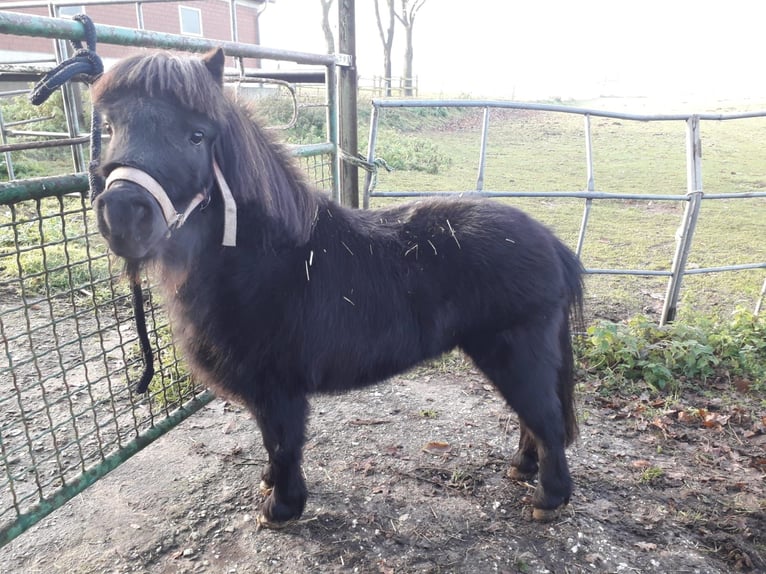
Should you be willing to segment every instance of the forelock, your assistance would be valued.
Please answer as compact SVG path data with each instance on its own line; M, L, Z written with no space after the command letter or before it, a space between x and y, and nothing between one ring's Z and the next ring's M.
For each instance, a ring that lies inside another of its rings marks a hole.
M166 52L158 52L153 54L130 57L120 61L107 71L93 86L92 95L95 102L119 98L128 93L173 100L185 108L211 117L218 110L225 99L221 86L217 83L205 65L199 58L177 55Z

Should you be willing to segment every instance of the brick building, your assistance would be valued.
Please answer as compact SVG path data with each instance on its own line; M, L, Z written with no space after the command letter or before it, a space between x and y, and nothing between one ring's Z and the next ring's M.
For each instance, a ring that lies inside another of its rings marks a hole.
M235 5L237 29L237 41L253 44L259 44L259 15L271 0L237 0L233 3L229 0L184 0L178 1L156 0L144 0L140 2L126 2L122 0L84 0L83 4L73 6L70 2L57 8L61 18L84 12L97 24L143 29L153 31L204 37L208 39L232 40L231 7ZM52 60L54 52L53 40L48 39L0 34L0 64L28 63ZM36 2L32 1L7 2L0 10L45 16L50 16L47 5L28 7ZM101 44L97 50L106 62L142 50L138 48ZM245 67L260 67L256 60L245 60Z

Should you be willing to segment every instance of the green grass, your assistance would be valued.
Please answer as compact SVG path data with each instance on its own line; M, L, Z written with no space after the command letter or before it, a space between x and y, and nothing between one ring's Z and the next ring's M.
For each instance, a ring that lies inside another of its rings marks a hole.
M99 238L88 236L95 227L95 222L85 220L91 215L83 210L80 197L44 198L39 203L29 202L13 206L13 215L9 206L0 206L0 212L3 218L0 224L0 282L23 287L26 293L55 295L66 292L94 291L97 297L110 296L111 292L104 280L110 277L112 273L105 246Z
M585 335L575 339L576 352L580 365L585 372L598 378L603 389L622 388L637 383L644 383L656 391L671 393L680 391L682 386L692 382L703 384L710 379L733 380L738 381L742 389L746 388L761 394L766 384L766 321L745 310L738 310L729 321L714 320L708 316L698 315L661 327L646 317L639 314L626 322L618 323L603 321L591 325Z

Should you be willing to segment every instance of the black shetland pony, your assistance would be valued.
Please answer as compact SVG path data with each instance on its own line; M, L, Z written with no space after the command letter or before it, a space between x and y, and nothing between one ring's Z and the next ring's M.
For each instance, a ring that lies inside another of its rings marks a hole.
M516 209L489 200L423 201L375 211L349 210L309 188L286 150L269 138L242 107L227 97L222 88L224 57L219 49L198 60L160 53L124 59L103 76L93 88L94 103L102 112L112 139L101 167L108 186L94 203L100 229L113 252L132 265L153 263L168 299L175 333L196 378L247 405L260 427L269 459L260 483L266 496L260 515L261 524L275 527L302 514L308 494L300 469L309 395L371 385L452 348L459 346L498 389L522 420L519 447L511 460L511 478L540 478L532 502L534 518L550 521L573 492L564 449L577 434L573 394L570 313L578 313L582 295L582 270L577 258L546 228Z

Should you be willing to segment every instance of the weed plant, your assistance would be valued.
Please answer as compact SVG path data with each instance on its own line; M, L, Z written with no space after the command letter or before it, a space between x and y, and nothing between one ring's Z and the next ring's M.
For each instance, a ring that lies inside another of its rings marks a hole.
M766 391L766 320L740 308L728 321L701 315L661 327L642 314L620 323L603 321L589 327L586 335L576 340L576 353L581 366L588 374L618 386L628 383L643 382L655 391L673 393L679 391L684 384L703 384L712 379L736 381L738 388L760 392Z

